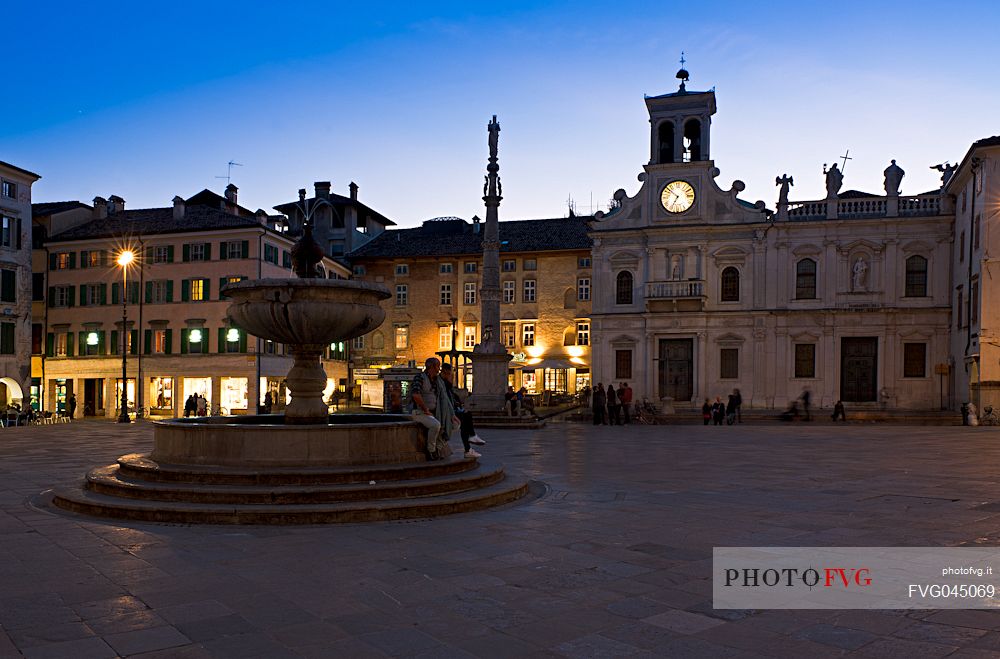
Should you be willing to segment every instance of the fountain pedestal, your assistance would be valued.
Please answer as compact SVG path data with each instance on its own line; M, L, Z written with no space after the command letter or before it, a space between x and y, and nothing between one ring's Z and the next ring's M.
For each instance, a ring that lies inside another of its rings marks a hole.
M322 365L321 358L324 349L324 345L307 345L305 346L290 346L289 351L293 358L293 365L285 378L291 394L291 401L285 409L285 423L295 425L325 423L328 415L328 407L322 396L327 384L327 375Z

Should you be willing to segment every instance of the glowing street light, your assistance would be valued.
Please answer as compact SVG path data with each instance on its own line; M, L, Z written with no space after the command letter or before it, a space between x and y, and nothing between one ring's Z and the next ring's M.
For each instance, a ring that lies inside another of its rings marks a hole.
M130 250L122 250L117 259L117 263L122 269L122 344L121 348L122 360L122 378L120 408L120 412L117 422L122 423L131 423L128 411L127 388L127 361L128 343L127 310L127 276L128 266L135 260L135 253Z

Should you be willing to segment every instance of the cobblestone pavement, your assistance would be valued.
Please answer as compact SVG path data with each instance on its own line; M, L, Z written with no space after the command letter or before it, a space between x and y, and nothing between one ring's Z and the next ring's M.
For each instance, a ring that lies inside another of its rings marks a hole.
M1000 486L1000 429L855 426L843 429L796 424L725 427L684 426L612 428L556 423L540 431L488 431L485 451L550 486L542 499L493 511L423 521L304 527L242 527L118 524L35 508L30 501L48 487L79 480L89 467L110 463L120 454L151 448L151 427L85 422L64 426L0 430L0 656L59 657L167 656L172 657L564 656L757 657L994 657L1000 655L1000 613L981 611L714 611L711 607L711 548L716 545L995 545L1000 537L1000 503Z

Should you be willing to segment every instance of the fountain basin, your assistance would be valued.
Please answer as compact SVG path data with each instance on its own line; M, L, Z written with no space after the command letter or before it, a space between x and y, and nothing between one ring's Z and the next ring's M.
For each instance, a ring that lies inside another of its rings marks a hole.
M304 467L415 463L426 462L424 433L421 426L404 415L378 414L345 414L329 415L327 423L304 425L286 424L282 414L252 416L183 418L155 422L153 451L149 458L160 463L241 467Z

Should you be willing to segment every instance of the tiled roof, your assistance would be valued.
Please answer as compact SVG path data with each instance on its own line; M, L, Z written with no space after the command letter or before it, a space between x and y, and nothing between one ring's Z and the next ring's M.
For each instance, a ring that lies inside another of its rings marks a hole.
M474 232L474 226L462 220L450 220L442 223L428 222L418 228L385 231L363 246L348 255L350 259L410 257L444 255L471 255L482 253L482 232L485 226L480 223L478 232ZM592 242L587 233L590 216L516 221L503 221L499 222L500 252L530 252L581 249L590 250Z
M72 201L46 202L32 204L32 212L33 216L47 216L62 212L79 208L89 209L91 207L79 201L74 200Z
M333 206L342 206L353 205L370 215L378 219L386 226L396 226L394 222L377 211L354 199L330 192L328 200ZM295 215L299 201L280 204L272 207L287 216ZM312 206L316 201L316 196L305 200L306 204Z
M41 176L35 173L4 161L0 161L0 166L6 167L21 173L35 178L40 180Z
M980 147L1000 146L1000 136L991 136L993 137L984 138L977 141L971 145L973 149Z
M265 228L253 217L238 217L207 206L186 206L184 216L179 219L173 218L173 207L127 210L109 216L105 219L95 219L52 236L49 241L81 240L136 235L152 235L252 227Z

